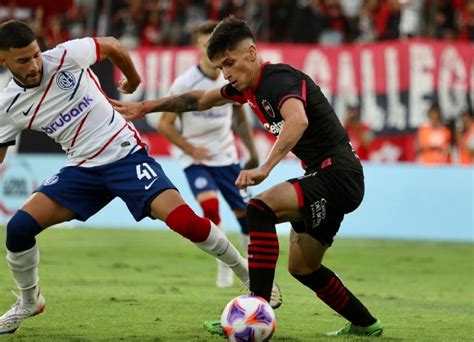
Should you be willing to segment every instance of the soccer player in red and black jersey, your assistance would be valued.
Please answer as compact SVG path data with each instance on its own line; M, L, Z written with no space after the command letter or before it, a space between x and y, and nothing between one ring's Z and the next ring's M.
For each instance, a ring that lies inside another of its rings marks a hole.
M258 195L249 202L247 207L250 235L250 244L248 248L250 277L250 288L253 294L269 300L279 251L279 245L275 227L276 223L291 222L289 261L288 271L300 282L314 291L320 299L350 322L345 327L328 335L343 335L352 334L380 336L384 327L347 288L333 271L322 265L323 256L332 243L345 214L354 211L360 204L364 194L364 179L362 166L351 146L347 135L331 106L319 88L308 75L286 64L272 64L263 62L259 55L253 34L244 21L229 17L220 22L213 32L208 43L207 52L211 61L220 68L229 83L222 88L209 91L193 91L174 96L137 103L113 101L114 107L130 121L151 112L164 111L184 112L194 110L201 110L231 102L249 103L256 115L268 131L278 137L266 159L261 166L255 169L241 171L235 183L242 188L261 183L278 163L291 151L300 159L305 170L305 175L276 185ZM221 333L218 321L205 324L211 333Z

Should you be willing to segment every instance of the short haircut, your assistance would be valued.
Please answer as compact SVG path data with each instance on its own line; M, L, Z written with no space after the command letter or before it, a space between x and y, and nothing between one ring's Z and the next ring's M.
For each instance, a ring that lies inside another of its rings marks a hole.
M8 51L12 48L23 48L29 45L36 40L35 34L30 27L26 24L20 21L16 20L10 20L5 22L0 25L0 50L4 51Z
M214 30L209 40L207 50L208 57L212 60L216 56L227 51L233 50L240 42L246 39L251 39L255 44L255 38L252 32L246 22L231 16L229 16L220 22Z
M193 42L197 42L198 37L202 35L207 35L212 33L215 28L218 24L218 22L214 20L206 20L200 25L196 28L194 29L193 34Z

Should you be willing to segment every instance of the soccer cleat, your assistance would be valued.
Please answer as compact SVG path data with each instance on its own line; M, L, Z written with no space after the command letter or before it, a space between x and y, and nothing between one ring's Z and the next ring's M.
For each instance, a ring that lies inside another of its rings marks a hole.
M384 324L379 320L367 327L356 326L351 323L346 324L344 327L336 331L327 333L326 336L338 336L349 335L372 336L381 336L383 332Z
M282 296L281 291L277 283L275 282L273 285L272 289L271 296L269 303L272 308L275 309L279 308L282 304Z
M282 297L281 290L279 286L275 281L272 288L271 295L269 303L272 308L275 309L279 308L282 304ZM241 284L240 292L244 292L249 290L249 280Z
M203 325L206 330L213 335L225 336L224 335L224 333L220 320L216 320L214 321L205 321Z
M227 265L220 261L218 261L217 264L217 272L216 283L216 287L221 288L228 288L233 286L233 272L231 268Z
M34 302L21 303L21 298L18 298L15 304L4 315L0 317L0 334L14 333L20 326L23 321L27 318L34 316L43 312L45 308L45 298L38 292L38 296Z

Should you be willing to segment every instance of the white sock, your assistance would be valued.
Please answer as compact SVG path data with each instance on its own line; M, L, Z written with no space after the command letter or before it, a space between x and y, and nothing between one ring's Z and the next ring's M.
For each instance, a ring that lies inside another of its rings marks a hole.
M238 251L217 226L211 222L211 229L208 238L204 241L199 243L195 243L199 248L220 260L231 268L238 278L244 283L248 281L249 277L248 272L248 268L246 260L240 255Z
M17 285L20 290L22 303L31 301L35 301L38 294L38 283L39 279L38 272L38 267L40 258L39 255L39 250L35 244L31 249L19 252L12 252L7 249L7 262Z

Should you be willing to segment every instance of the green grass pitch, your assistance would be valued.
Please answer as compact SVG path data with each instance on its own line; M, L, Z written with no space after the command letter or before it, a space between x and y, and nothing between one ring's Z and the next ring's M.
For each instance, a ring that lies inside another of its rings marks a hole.
M37 238L41 253L40 277L42 289L47 301L45 313L27 320L15 334L0 336L0 342L15 341L221 341L221 338L211 336L201 327L204 320L218 318L224 306L231 298L240 294L238 288L218 289L214 287L216 262L186 240L171 232L159 231L96 229L57 229L51 228ZM474 244L344 239L339 238L328 252L325 264L339 274L345 283L385 324L384 341L474 341ZM272 341L373 341L375 338L326 338L323 333L341 327L345 322L317 299L313 293L299 284L286 271L288 251L288 236L280 236L281 252L277 272L277 279L283 291L284 303L277 311L277 329ZM6 311L15 299L9 292L15 287L3 256L0 260L0 312ZM4 245L5 231L2 227L0 244ZM238 243L238 235L230 235L234 242Z

